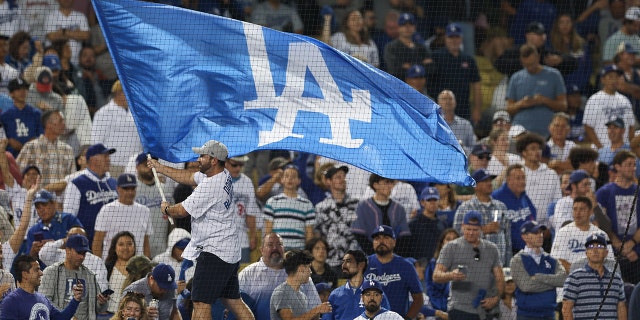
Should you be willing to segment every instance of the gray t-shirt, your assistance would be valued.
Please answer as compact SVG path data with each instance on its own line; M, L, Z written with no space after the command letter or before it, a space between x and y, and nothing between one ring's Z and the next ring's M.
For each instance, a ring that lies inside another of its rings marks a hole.
M166 294L159 298L158 308L159 312L159 319L170 319L171 314L175 305L176 298L175 294L175 290L168 290ZM148 276L132 283L128 286L122 291L122 298L130 291L144 294L146 303L148 306L150 301L154 298L151 292L148 282Z
M48 298L53 303L55 307L61 310L65 308L71 301L73 297L73 291L72 289L75 284L76 276L84 286L85 290L81 301L75 315L76 319L96 319L96 312L101 311L96 309L105 309L106 305L99 306L97 302L97 295L100 291L94 273L84 266L81 266L79 270L69 270L64 266L63 262L58 262L46 268L43 273L41 284L37 290Z
M271 319L274 320L282 319L277 310L287 309L291 309L293 316L297 317L302 315L308 311L307 306L307 296L301 291L296 291L289 285L285 282L284 282L274 289L270 302L270 311Z
M473 246L462 237L446 244L442 250L436 264L441 264L445 266L447 270L451 271L455 269L460 265L466 266L466 270L467 278L463 281L455 281L451 282L451 297L448 304L449 310L454 309L475 314L482 314L481 307L474 308L473 301L479 294L481 289L486 291L485 298L497 296L497 290L493 273L493 268L497 267L501 267L500 262L501 260L496 245L484 239L480 239L479 250L479 259L475 261L476 253L473 249Z

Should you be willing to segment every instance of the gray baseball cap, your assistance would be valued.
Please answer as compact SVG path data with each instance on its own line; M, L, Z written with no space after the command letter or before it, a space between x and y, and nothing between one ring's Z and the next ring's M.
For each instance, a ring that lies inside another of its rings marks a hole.
M221 161L226 161L228 154L228 150L226 146L222 143L215 140L211 140L207 142L201 147L193 147L192 149L196 154L203 155L208 155L212 157L216 158Z

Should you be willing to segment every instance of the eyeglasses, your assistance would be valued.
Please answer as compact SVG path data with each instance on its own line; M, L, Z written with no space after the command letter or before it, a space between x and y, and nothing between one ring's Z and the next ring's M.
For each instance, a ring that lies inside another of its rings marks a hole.
M483 154L483 155L476 156L479 158L477 159L484 160L491 160L491 156L487 154Z
M475 261L479 261L480 259L480 252L479 248L473 248L473 249L475 253L474 259Z
M598 244L590 244L585 247L588 249L605 249L606 247L606 245Z
M141 293L132 291L127 291L125 295L125 297L134 297L140 299L144 299L145 295Z
M245 165L242 163L229 163L231 167L237 168L235 167L241 167Z

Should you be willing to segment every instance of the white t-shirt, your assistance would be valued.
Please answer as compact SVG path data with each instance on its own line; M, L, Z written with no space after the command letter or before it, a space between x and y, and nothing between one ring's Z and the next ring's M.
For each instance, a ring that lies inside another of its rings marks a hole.
M370 39L368 44L357 45L347 41L345 34L341 32L338 32L331 36L331 43L333 47L343 52L348 54L353 57L370 64L375 67L379 67L379 52L377 47L375 43Z
M536 209L536 221L541 224L548 225L547 211L549 204L559 199L562 195L559 178L557 174L543 163L542 162L537 170L532 170L525 166L526 187L525 190L534 205Z
M583 120L583 124L592 127L601 144L605 144L609 141L606 124L612 116L618 116L624 121L625 125L624 141L629 144L628 128L635 125L636 121L631 104L627 97L617 92L613 95L610 95L601 90L591 96L586 103Z
M92 124L91 139L93 144L102 143L109 148L115 148L116 152L110 156L112 165L122 166L126 166L130 157L134 155L136 156L141 153L143 149L133 117L129 110L119 106L112 100L110 102L98 110L95 115Z
M567 140L565 142L565 146L562 148L557 145L552 141L554 140L549 140L547 143L548 147L549 146L552 159L553 160L563 161L567 160L569 153L572 148L576 146L576 145L573 141Z
M39 40L45 40L46 34L44 30L44 24L47 16L53 11L57 11L59 7L59 4L57 0L40 0L36 1L32 0L18 0L18 6L23 12L26 22L29 27L29 32L31 36Z
M487 171L490 175L494 175L499 176L508 166L503 165L496 157L492 157L487 166ZM522 164L522 160L520 156L510 153L506 154L508 161L508 165L518 164Z
M192 194L181 204L191 217L192 237L184 251L182 257L194 261L202 251L214 254L222 260L228 263L237 263L241 257L239 240L233 206L233 188L232 179L228 172L225 168L224 171L213 176L209 177L199 172L195 173L194 180L198 186L194 189Z
M64 29L76 31L90 31L88 21L85 15L79 12L72 11L70 15L66 16L59 10L55 10L48 15L45 20L44 29L46 34L57 31L61 29ZM72 56L71 57L71 62L75 65L79 65L79 54L82 47L82 42L75 40L69 40L68 42L71 49Z
M150 218L150 212L148 208L140 204L134 202L133 205L126 205L117 200L103 206L100 210L97 216L95 226L95 231L101 231L106 233L103 242L103 246L102 259L106 259L112 238L119 232L124 231L129 231L135 236L136 255L142 255L144 247L144 238L153 234L153 227Z

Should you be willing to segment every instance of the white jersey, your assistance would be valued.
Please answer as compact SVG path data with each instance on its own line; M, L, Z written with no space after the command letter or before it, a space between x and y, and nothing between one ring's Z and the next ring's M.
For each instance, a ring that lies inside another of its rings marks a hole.
M144 238L153 234L153 227L150 218L150 212L148 208L140 204L134 202L133 205L126 205L117 200L103 206L98 213L95 224L95 232L101 231L106 233L103 242L103 246L102 259L106 259L112 238L119 232L124 231L129 231L135 236L136 255L143 255L144 243Z
M256 217L256 220L261 219L261 213L256 201L255 192L255 188L250 178L244 174L241 173L238 179L233 179L233 198L235 206L235 212L234 216L236 220L236 224L241 248L249 248L248 228L246 222L246 217L251 216Z
M405 318L395 312L388 310L384 309L381 313L376 314L375 316L371 318L367 317L364 313L359 316L353 320L402 320Z
M550 227L557 231L561 229L563 225L566 221L573 221L573 215L572 217L573 207L573 198L570 196L565 196L556 202L554 213L550 218Z
M89 25L86 15L73 10L67 17L59 10L55 10L48 15L45 20L44 29L46 34L57 31L61 29L64 29L76 31L83 31L90 32ZM79 65L79 54L83 44L79 41L70 39L68 42L71 49L71 62L75 65Z
M232 178L225 168L224 171L210 177L198 171L194 176L194 180L198 186L194 189L192 194L181 204L191 217L191 240L182 255L184 259L195 260L202 251L211 253L227 263L236 263L242 258L233 207L233 189Z

